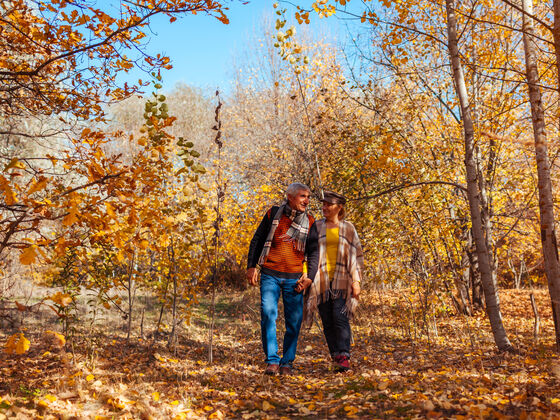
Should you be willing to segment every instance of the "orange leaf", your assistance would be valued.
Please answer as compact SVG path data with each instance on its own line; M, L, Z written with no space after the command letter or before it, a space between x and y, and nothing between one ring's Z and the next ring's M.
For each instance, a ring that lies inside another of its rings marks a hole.
M49 179L45 177L41 177L33 183L27 193L29 195L35 192L43 190L47 185Z
M25 265L29 265L33 263L34 263L35 260L37 255L37 248L34 244L24 250L20 255L19 259L21 264Z

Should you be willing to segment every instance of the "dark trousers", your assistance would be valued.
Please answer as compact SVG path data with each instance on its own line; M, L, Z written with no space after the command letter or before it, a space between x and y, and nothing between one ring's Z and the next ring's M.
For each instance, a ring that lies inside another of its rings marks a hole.
M340 355L350 356L350 351L351 331L349 321L347 314L342 312L345 306L345 298L341 298L331 299L318 305L319 314L322 320L323 328L324 333L330 353L333 358Z

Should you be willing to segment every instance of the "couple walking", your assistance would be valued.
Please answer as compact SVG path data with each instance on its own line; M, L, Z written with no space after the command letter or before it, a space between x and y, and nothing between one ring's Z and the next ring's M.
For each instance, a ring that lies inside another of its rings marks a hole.
M326 190L323 199L323 219L316 221L307 211L311 191L305 184L295 183L289 186L286 192L286 200L279 206L273 206L264 216L254 235L249 247L247 276L249 284L256 286L260 281L261 303L261 337L267 365L265 374L291 374L302 320L310 326L314 310L318 309L329 350L337 371L345 371L349 369L351 331L349 321L355 308L360 291L361 272L363 265L363 255L359 239L353 224L344 220L345 196ZM278 312L278 302L282 294L286 332L284 336L282 359L278 354L278 346L276 334L276 323Z

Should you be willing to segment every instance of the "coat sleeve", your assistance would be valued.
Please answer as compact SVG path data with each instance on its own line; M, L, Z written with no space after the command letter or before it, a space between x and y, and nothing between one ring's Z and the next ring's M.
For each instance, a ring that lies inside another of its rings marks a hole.
M308 273L308 278L314 280L317 272L319 260L319 252L318 235L317 224L314 220L310 228L306 244L307 267Z
M351 259L352 264L350 268L350 272L352 276L352 282L356 281L361 282L362 278L362 273L364 266L364 258L360 240L358 236L357 232L354 226L350 223L351 228L353 233L352 236L352 249L355 257Z
M263 248L267 238L269 229L271 216L272 212L268 211L263 217L250 243L249 247L247 263L247 269L252 268L257 266Z

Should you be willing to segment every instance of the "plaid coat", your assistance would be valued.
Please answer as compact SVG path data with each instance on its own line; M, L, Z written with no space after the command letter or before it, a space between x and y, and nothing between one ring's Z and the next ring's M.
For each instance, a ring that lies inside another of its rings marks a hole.
M357 301L351 298L352 286L353 281L361 281L364 262L361 244L353 224L344 220L339 221L339 237L337 257L334 277L330 279L327 269L326 246L326 220L322 219L316 222L319 236L319 266L315 278L306 295L304 321L310 326L314 311L319 304L333 298L343 297L346 301L346 310L349 316L353 314Z

